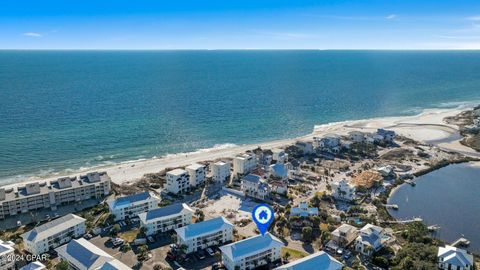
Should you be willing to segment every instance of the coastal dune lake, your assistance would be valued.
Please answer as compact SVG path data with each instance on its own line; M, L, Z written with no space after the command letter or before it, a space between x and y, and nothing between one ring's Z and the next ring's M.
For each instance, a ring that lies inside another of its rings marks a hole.
M396 218L404 220L414 217L421 217L427 225L437 225L442 228L434 235L438 238L450 243L463 236L472 242L467 249L478 253L480 250L480 162L451 165L417 178L416 179L416 186L403 185L394 192L388 201L389 204L398 204L399 210L389 210L390 214Z
M132 160L143 159L216 147L228 147L234 144L249 144L278 139L291 138L310 133L315 125L340 121L389 116L414 115L426 108L456 106L462 102L480 100L480 52L470 51L429 52L403 51L0 51L0 184L20 181L30 176L48 176L61 173L71 174L80 169Z

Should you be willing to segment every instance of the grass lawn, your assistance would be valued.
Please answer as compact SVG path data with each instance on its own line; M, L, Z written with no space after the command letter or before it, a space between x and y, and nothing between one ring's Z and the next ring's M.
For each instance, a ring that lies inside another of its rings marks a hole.
M302 258L310 254L307 253L302 251L301 251L284 247L283 247L281 251L281 258L282 256L282 259L287 251L290 255L289 260L294 260Z
M139 229L133 229L135 230L125 231L127 232L122 232L118 234L118 237L123 239L127 242L132 242L136 239L137 235L140 231Z

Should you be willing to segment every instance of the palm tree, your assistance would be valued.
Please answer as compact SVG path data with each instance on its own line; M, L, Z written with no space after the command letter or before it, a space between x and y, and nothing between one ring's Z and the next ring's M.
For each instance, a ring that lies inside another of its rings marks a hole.
M288 260L291 255L288 251L287 251L284 255L283 257L284 261L288 261Z

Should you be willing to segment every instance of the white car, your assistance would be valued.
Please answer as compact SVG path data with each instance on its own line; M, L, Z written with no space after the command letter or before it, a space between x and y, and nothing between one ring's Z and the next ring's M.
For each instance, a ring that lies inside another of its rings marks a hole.
M210 256L214 256L214 254L215 254L211 248L207 248L206 250L207 252Z

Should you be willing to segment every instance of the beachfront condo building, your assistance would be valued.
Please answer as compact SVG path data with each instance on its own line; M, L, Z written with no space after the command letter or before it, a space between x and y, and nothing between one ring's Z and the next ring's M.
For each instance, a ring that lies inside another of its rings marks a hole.
M314 153L313 142L309 141L297 141L295 144L296 147L302 151L305 155Z
M219 183L223 183L228 180L229 180L231 174L230 171L231 167L230 163L229 163L222 161L218 161L216 162L211 164L212 179L215 182Z
M32 254L39 255L68 242L85 234L86 230L86 220L73 214L69 214L36 227L32 230L27 232L22 235L25 250L26 250Z
M189 175L190 186L193 187L199 186L204 184L205 183L206 173L206 165L196 164L197 163L190 165L185 168Z
M322 250L318 252L310 255L281 266L274 269L275 270L301 270L312 269L333 270L339 270L343 269L344 265L340 262Z
M67 244L66 244L55 249L60 259L67 262L71 269L80 270L130 270L132 269L90 242L83 238L79 238L81 239L73 240Z
M155 209L144 213L139 214L140 222L142 228L145 228L146 235L153 235L157 233L161 233L172 230L191 224L194 211L185 203L176 203L178 204L173 204L160 208Z
M255 153L251 152L249 152L236 156L233 160L233 172L234 176L243 175L250 173L257 165L256 157Z
M14 244L13 242L0 240L0 269L10 270L14 270L15 269L14 250Z
M138 214L143 213L157 208L160 202L160 198L154 194L150 192L145 192L122 197L107 202L111 213L114 215L114 220L117 221L123 220L127 218L133 218L138 216Z
M233 243L220 247L222 254L222 260L225 267L229 270L238 270L254 269L263 265L266 265L272 262L278 261L280 257L281 248L285 246L283 242L276 237L269 233L264 234L266 235L258 235Z
M12 216L22 213L49 208L55 211L59 206L91 199L100 199L110 194L111 188L111 180L106 172L94 172L78 177L66 177L48 182L38 182L28 183L22 186L0 189L0 220Z
M169 192L176 194L181 194L186 192L189 191L190 187L190 181L189 179L190 177L187 171L182 169L175 169L166 173L166 180L165 189Z
M252 197L261 200L265 200L269 198L270 194L270 188L269 186L260 176L252 174L249 174L242 177L241 182L241 189L245 196Z
M47 270L47 267L39 261L34 261L20 268L19 270Z
M355 186L351 185L345 178L338 182L334 182L331 184L332 190L332 195L335 199L345 201L351 201L355 199L355 194L356 190Z
M444 247L439 247L437 256L438 260L438 268L443 270L472 270L474 269L473 265L474 261L473 255L469 253L465 250L448 245Z
M227 220L223 217L216 218L192 224L175 229L177 236L177 243L179 246L186 245L186 253L189 253L208 248L208 247L222 245L233 240L233 230L234 226Z

